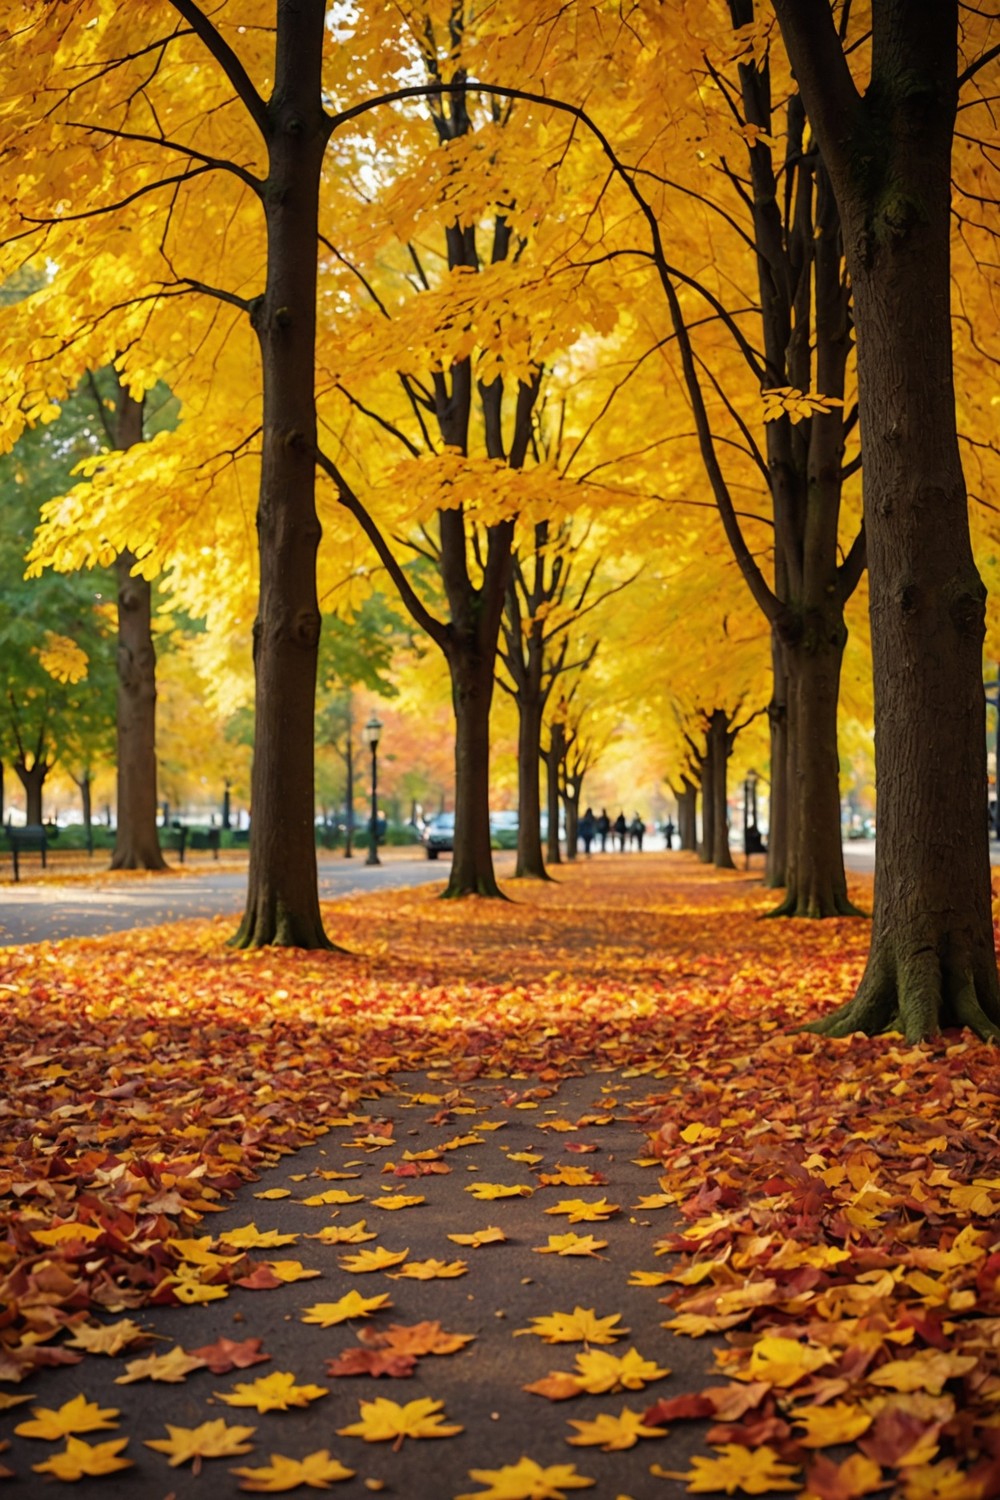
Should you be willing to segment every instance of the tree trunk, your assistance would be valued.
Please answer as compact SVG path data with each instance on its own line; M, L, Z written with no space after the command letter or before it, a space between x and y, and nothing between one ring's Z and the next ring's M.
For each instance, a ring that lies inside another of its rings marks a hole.
M496 898L503 896L496 881L493 865L489 821L489 723L494 677L493 659L485 660L459 643L453 643L448 658L451 675L456 728L455 753L456 788L454 848L449 882L443 894L447 898L477 895Z
M117 661L118 683L117 706L117 827L110 868L161 871L169 868L161 853L157 832L157 780L155 742L155 652L151 629L151 583L131 573L137 559L127 550L116 558L118 612Z
M257 523L260 564L259 604L254 629L256 709L247 905L233 944L240 947L281 946L329 949L319 910L314 823L314 709L320 618L316 586L316 558L321 532L315 505L316 420L315 405L315 343L319 183L327 131L322 105L321 67L325 6L322 0L302 0L277 6L275 86L267 107L268 176L262 195L267 227L267 272L265 292L254 304L251 318L260 344L263 373L263 438Z
M679 846L680 850L693 852L697 850L696 812L697 794L697 785L684 774L680 791L674 789L678 812L678 824Z
M548 825L546 857L548 865L562 863L562 857L559 840L560 805L559 782L562 764L565 756L565 730L562 722L553 722L550 732L550 748L546 756Z
M768 835L764 886L774 889L786 886L788 855L788 765L790 752L788 714L788 687L784 661L784 650L776 628L772 626L772 696L768 708L770 735L770 786Z
M846 634L842 609L834 601L825 613L814 610L797 644L785 651L790 702L787 767L788 787L788 851L785 900L769 915L817 918L860 914L848 899L842 845L837 736L837 712L841 663Z
M853 88L827 6L774 0L811 121L819 134L838 196L856 310L860 417L863 430L879 803L872 947L857 996L814 1027L830 1035L900 1029L913 1042L956 1024L1000 1040L1000 997L991 917L982 653L986 595L971 552L966 493L956 438L950 303L950 156L956 106L958 12L955 0L876 0L872 13L872 77L863 99Z
M727 783L728 762L730 751L729 720L724 710L715 709L711 714L707 735L710 747L711 776L708 793L714 808L711 850L711 859L717 868L735 869L729 842Z
M574 862L578 854L578 839L579 809L581 790L580 786L574 783L575 789L573 794L564 793L562 799L565 814L566 828L566 859Z
M698 855L701 863L712 863L715 843L716 803L713 790L714 780L712 746L710 741L706 735L706 751L699 764L702 819L702 833L698 848Z
M353 858L354 820L354 795L353 726L353 700L348 694L345 759L346 771L345 802L346 806L344 858Z
M548 879L543 858L540 829L540 781L542 706L540 694L533 691L530 681L517 695L518 716L518 836L515 878L529 878Z
M85 768L78 779L74 778L80 791L83 826L85 834L85 842L88 854L93 854L92 788L92 780L89 769Z
M22 759L15 760L15 770L24 790L26 803L26 823L30 825L40 825L43 821L43 803L42 799L43 785L51 768L47 761L36 759L29 769Z

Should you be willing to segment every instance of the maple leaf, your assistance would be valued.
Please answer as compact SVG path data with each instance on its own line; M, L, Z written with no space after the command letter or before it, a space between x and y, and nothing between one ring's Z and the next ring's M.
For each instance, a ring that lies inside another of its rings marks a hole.
M797 1466L781 1463L776 1452L766 1445L754 1451L736 1444L727 1444L720 1447L718 1458L692 1457L692 1469L684 1473L667 1471L653 1464L650 1471L659 1477L683 1480L692 1493L720 1491L733 1496L740 1489L749 1494L765 1495L777 1490L795 1490L801 1487L791 1476L797 1472Z
M419 1280L442 1279L453 1279L467 1274L468 1264L462 1260L447 1262L431 1258L423 1261L412 1261L403 1266L401 1270L391 1274L389 1279L415 1279Z
M33 1407L31 1418L20 1423L13 1430L20 1436L52 1440L57 1440L70 1434L113 1429L120 1414L116 1409L101 1409L97 1403L89 1401L83 1394L79 1394L55 1410L42 1407Z
M225 1337L220 1337L215 1343L186 1351L191 1357L199 1358L213 1374L224 1374L235 1368L246 1368L257 1363L269 1361L271 1356L262 1351L262 1339L252 1337L242 1341L233 1341Z
M570 1223L603 1221L620 1211L620 1205L609 1204L604 1198L589 1203L581 1199L563 1200L544 1211L548 1214L567 1215Z
M555 1465L544 1468L530 1458L522 1457L517 1464L504 1466L497 1470L481 1469L469 1470L469 1477L487 1488L456 1496L454 1500L565 1500L566 1490L590 1487L595 1481L577 1473L575 1465Z
M833 1361L830 1353L782 1336L765 1336L753 1345L748 1366L748 1377L757 1381L765 1381L771 1385L783 1388L789 1387L817 1369Z
M139 1340L148 1340L149 1334L130 1319L125 1319L111 1325L84 1324L76 1326L71 1337L66 1340L67 1346L110 1356L116 1355L129 1345Z
M189 1429L166 1424L168 1439L145 1440L145 1446L167 1455L170 1467L177 1467L190 1461L193 1465L193 1473L199 1473L203 1459L235 1456L251 1451L252 1444L247 1441L255 1432L257 1428L226 1424L224 1419L218 1418Z
M356 1291L352 1290L336 1302L315 1304L304 1311L300 1321L309 1324L316 1324L322 1327L331 1327L355 1317L368 1317L373 1312L391 1306L391 1300L388 1294L380 1294L366 1299Z
M480 1201L492 1201L512 1197L529 1197L533 1195L534 1190L531 1186L523 1184L515 1184L511 1185L485 1182L476 1182L466 1186L465 1191Z
M341 1257L339 1263L343 1270L357 1274L371 1273L402 1264L409 1253L408 1248L401 1252L392 1252L382 1246L371 1250L363 1250L355 1254Z
M597 1239L591 1235L581 1236L572 1231L562 1235L549 1235L546 1245L531 1247L535 1253L551 1253L561 1255L597 1255L598 1251L607 1247L608 1241Z
M669 1369L657 1366L654 1362L645 1359L632 1347L627 1353L621 1356L614 1356L600 1349L586 1351L576 1356L576 1377L581 1388L592 1394L599 1394L620 1389L640 1390L648 1383L664 1377L670 1373Z
M371 1199L372 1205L390 1211L394 1211L424 1204L427 1199L421 1195L394 1194Z
M485 1229L472 1232L467 1234L458 1233L446 1235L449 1240L459 1245L477 1248L490 1244L505 1242L507 1237L501 1229L497 1227L490 1226Z
M349 1226L326 1226L315 1234L306 1234L306 1238L316 1239L325 1244L356 1244L378 1238L376 1233L367 1231L365 1220L360 1220Z
M653 1271L635 1270L630 1275L627 1285L647 1287L663 1285L671 1279L668 1273L664 1273Z
M315 1489L325 1489L332 1483L350 1479L357 1472L347 1468L331 1456L327 1450L319 1450L299 1460L271 1453L269 1465L255 1468L235 1467L229 1471L241 1479L240 1489L248 1492L269 1493L284 1492L303 1486Z
M169 1383L183 1382L192 1371L205 1367L205 1361L193 1353L189 1353L179 1346L162 1355L152 1354L146 1357L132 1360L127 1363L125 1374L115 1378L116 1384L127 1384L146 1379Z
M220 1242L243 1249L252 1248L273 1248L296 1243L299 1237L297 1234L284 1234L274 1230L260 1231L253 1222L239 1227L221 1232L219 1236Z
M822 1455L815 1456L810 1463L806 1475L807 1494L813 1500L856 1500L865 1495L884 1488L881 1465L856 1452L839 1465ZM937 1492L937 1500L942 1500L941 1492Z
M474 1145L484 1144L481 1136L473 1133L455 1137L444 1143L438 1148L441 1152L454 1150Z
M365 1194L353 1194L343 1189L328 1189L320 1193L299 1200L304 1206L319 1206L342 1205L363 1201Z
M417 1366L416 1355L399 1353L392 1349L367 1348L359 1346L347 1349L338 1356L327 1360L325 1364L325 1373L333 1377L365 1375L376 1377L387 1376L395 1378L406 1378L413 1374Z
M420 1398L402 1405L385 1398L376 1398L372 1401L360 1403L361 1417L359 1421L337 1430L339 1435L359 1436L370 1442L392 1441L397 1450L406 1438L439 1438L454 1435L464 1430L460 1424L445 1424L442 1402L426 1398Z
M935 1395L940 1394L947 1380L966 1373L975 1368L977 1363L975 1356L940 1350L929 1349L920 1351L905 1359L890 1361L868 1376L871 1383L903 1392L923 1390Z
M0 1411L4 1411L18 1405L23 1404L36 1398L31 1393L14 1394L10 1394L0 1391Z
M287 1188L276 1187L257 1192L252 1195L257 1199L269 1201L274 1201L286 1198L291 1196L291 1190Z
M624 1407L617 1417L610 1414L600 1414L591 1421L570 1419L570 1425L577 1429L578 1436L567 1438L568 1444L582 1446L599 1446L605 1451L620 1451L633 1447L639 1438L661 1437L667 1434L668 1428L648 1425L643 1414Z
M587 1309L577 1306L572 1313L555 1313L534 1317L529 1328L516 1330L516 1334L536 1334L549 1344L580 1341L602 1345L611 1344L628 1334L629 1329L614 1326L620 1319L619 1313L598 1319L594 1309Z
M33 1472L47 1474L64 1481L75 1481L84 1477L100 1477L132 1466L132 1460L120 1456L129 1439L124 1438L93 1445L71 1436L67 1440L66 1449L43 1462L32 1465Z
M822 1447L851 1442L868 1430L873 1420L871 1413L860 1407L842 1403L832 1403L825 1406L805 1406L796 1408L792 1415L793 1422L804 1427L806 1432L797 1436L797 1441L806 1447Z
M438 1321L434 1320L411 1325L392 1324L385 1330L372 1328L359 1330L359 1336L369 1346L391 1348L394 1352L412 1354L419 1357L427 1354L444 1355L456 1352L474 1340L476 1336L445 1332Z
M251 1382L238 1382L230 1393L215 1392L217 1398L229 1406L252 1407L262 1414L274 1410L284 1411L294 1407L306 1407L311 1402L327 1394L327 1389L312 1385L296 1385L294 1375L287 1372L274 1372Z
M604 1185L608 1180L602 1173L578 1166L558 1164L553 1172L537 1174L539 1183L546 1186L565 1185Z
M522 1152L515 1152L507 1151L507 1161L516 1162L529 1165L534 1165L543 1160L543 1154L526 1151Z
M361 1174L355 1171L345 1171L334 1169L322 1169L316 1171L313 1175L322 1180L332 1181L337 1180L353 1180L359 1178ZM301 1178L297 1180L305 1180Z

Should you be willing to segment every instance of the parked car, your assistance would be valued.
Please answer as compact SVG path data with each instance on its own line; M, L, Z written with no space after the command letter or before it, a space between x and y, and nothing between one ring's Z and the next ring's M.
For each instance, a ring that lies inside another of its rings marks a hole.
M452 852L454 847L455 817L453 813L444 812L438 814L426 824L421 834L421 841L424 845L428 859L435 860L441 852Z
M519 815L516 810L495 812L490 814L490 830L492 847L502 849L512 849L517 847L518 839Z

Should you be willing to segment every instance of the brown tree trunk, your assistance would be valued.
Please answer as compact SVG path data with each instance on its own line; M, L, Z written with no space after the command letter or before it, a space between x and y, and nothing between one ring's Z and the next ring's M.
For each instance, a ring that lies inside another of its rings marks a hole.
M730 721L725 711L717 709L711 713L707 735L710 746L711 779L710 794L714 808L711 859L717 868L735 868L729 844L727 781L728 763L731 746L729 731Z
M566 860L575 861L578 855L578 834L581 787L575 781L572 795L564 791L562 797L566 826Z
M674 789L678 812L679 849L693 852L697 850L696 816L697 785L684 774L680 790Z
M111 869L167 870L157 836L156 689L156 656L151 627L152 607L152 583L134 572L137 557L127 549L116 558L117 604L117 814L115 842L110 863ZM117 448L125 451L143 441L144 401L136 401L119 381L114 437Z
M455 754L456 786L454 848L449 881L443 894L447 898L477 895L495 898L502 896L494 874L489 823L489 723L494 677L493 658L484 660L474 652L454 645L449 656L456 727Z
M772 696L768 708L770 736L770 787L767 849L764 885L769 888L780 888L786 885L788 854L788 807L789 801L788 778L789 758L788 687L784 661L784 650L776 629L772 625Z
M30 768L19 757L13 765L24 790L26 805L26 823L30 825L40 825L43 820L43 786L51 768L47 761L36 759Z
M316 587L316 557L321 533L315 505L315 344L319 181L327 134L321 78L325 6L322 0L300 0L277 8L275 84L267 109L268 176L262 194L267 230L267 275L264 295L253 305L252 321L260 344L263 372L263 440L257 524L260 565L259 606L254 628L256 711L247 905L233 943L238 947L281 946L329 949L319 910L314 824L314 705L320 618Z
M701 862L708 864L713 862L716 834L716 820L717 806L714 794L714 775L712 746L706 735L706 751L700 762L700 785L702 816L702 834L698 849L698 855Z
M540 828L540 784L542 705L540 692L532 691L533 684L529 681L517 694L518 717L518 839L515 878L529 878L548 879L542 852Z
M826 1L775 0L775 6L811 120L819 135L838 197L856 306L860 414L863 427L879 802L872 947L857 995L814 1028L833 1035L898 1029L914 1042L955 1024L1000 1040L1000 999L991 915L982 655L986 595L972 556L965 489L956 436L950 303L950 152L957 104L957 0L873 0L871 81L863 97L854 89Z
M544 756L547 774L547 798L548 820L546 859L548 864L557 864L563 862L559 839L560 805L559 784L562 766L565 755L565 730L562 722L554 722L551 727L549 752Z

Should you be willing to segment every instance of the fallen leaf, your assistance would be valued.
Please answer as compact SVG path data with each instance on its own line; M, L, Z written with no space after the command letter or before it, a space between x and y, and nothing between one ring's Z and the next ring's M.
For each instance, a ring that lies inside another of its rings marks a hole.
M447 1239L459 1245L477 1248L490 1244L505 1242L507 1237L501 1229L493 1226L466 1234L462 1233L447 1234Z
M596 1482L577 1473L575 1465L555 1465L544 1468L529 1458L523 1456L517 1464L504 1466L497 1470L477 1469L469 1470L469 1477L487 1488L456 1496L454 1500L565 1500L566 1490L590 1487Z
M315 1304L303 1312L301 1321L308 1324L314 1324L324 1327L331 1327L355 1317L369 1317L372 1312L392 1306L391 1300L388 1294L381 1294L365 1299L357 1291L353 1290L335 1302Z
M287 1372L275 1372L251 1382L237 1383L231 1392L225 1393L215 1392L215 1397L228 1405L236 1407L253 1407L261 1414L271 1411L284 1411L294 1407L304 1407L328 1393L327 1389L312 1385L297 1385L295 1376Z
M315 1239L325 1244L356 1244L378 1238L376 1233L367 1231L365 1220L360 1220L350 1226L326 1226L316 1234L306 1234L306 1238Z
M530 1328L516 1330L516 1334L536 1334L549 1344L581 1341L601 1345L612 1344L629 1333L629 1329L614 1326L619 1323L620 1313L601 1318L597 1317L594 1309L587 1309L577 1306L572 1313L555 1313L533 1317Z
M619 1205L611 1204L604 1198L591 1202L587 1202L581 1199L563 1200L544 1211L551 1215L567 1215L570 1223L591 1222L602 1222L621 1210Z
M358 1346L347 1349L338 1356L327 1360L324 1368L327 1375L335 1377L346 1377L364 1375L375 1377L407 1378L413 1374L417 1366L416 1355L399 1353L391 1348L381 1349Z
M148 1333L131 1320L126 1319L112 1325L82 1324L74 1328L72 1336L66 1340L68 1347L84 1349L88 1352L114 1356L130 1345L140 1340L148 1340Z
M485 1201L493 1201L513 1197L529 1197L533 1195L534 1190L530 1185L520 1184L504 1184L484 1182L476 1182L466 1186L465 1190L478 1200Z
M160 1355L154 1354L129 1361L124 1374L115 1378L116 1384L127 1384L146 1379L168 1383L178 1383L184 1381L191 1372L205 1367L205 1360L176 1346L167 1353Z
M319 1450L299 1460L271 1453L269 1465L255 1468L237 1467L229 1471L241 1479L240 1489L244 1491L262 1493L285 1492L303 1486L315 1489L325 1489L332 1483L350 1479L357 1472L347 1468L331 1456L327 1450Z
M535 1253L551 1253L570 1256L583 1255L581 1256L596 1255L598 1251L607 1247L609 1241L596 1239L591 1235L582 1236L572 1232L561 1235L549 1235L546 1245L531 1247Z
M598 1414L592 1421L570 1419L570 1425L577 1429L577 1436L566 1439L570 1445L587 1446L600 1446L604 1452L620 1451L633 1447L640 1438L662 1437L668 1433L666 1427L647 1425L643 1414L624 1407L617 1417L610 1414Z
M397 1272L391 1273L389 1279L413 1279L420 1280L443 1279L453 1279L467 1274L469 1264L462 1260L447 1262L432 1258L422 1261L409 1261Z
M733 1496L739 1490L749 1494L766 1495L774 1491L795 1490L801 1487L791 1476L797 1472L797 1466L782 1463L773 1449L767 1446L754 1451L740 1445L728 1444L721 1447L717 1458L692 1457L692 1468L684 1473L667 1471L654 1464L649 1471L659 1477L683 1480L691 1493L722 1492Z
M373 1206L386 1210L394 1211L424 1204L426 1200L425 1196L396 1194L373 1198L371 1202Z
M443 1403L429 1398L419 1398L402 1405L385 1398L376 1398L371 1401L360 1401L361 1416L359 1421L337 1430L339 1435L363 1437L368 1442L392 1441L398 1449L406 1438L439 1438L454 1435L464 1430L460 1424L446 1424L443 1412Z
M213 1374L227 1373L235 1368L246 1368L258 1363L267 1361L272 1357L262 1351L262 1339L252 1337L242 1341L233 1341L225 1337L220 1337L215 1343L186 1351L189 1355L200 1359Z
M223 1418L217 1418L191 1429L165 1424L169 1435L167 1439L146 1440L144 1445L167 1456L171 1467L176 1467L192 1461L194 1473L199 1473L203 1459L237 1456L250 1451L253 1445L246 1440L253 1436L257 1428L227 1424Z
M367 1328L359 1330L359 1336L368 1346L389 1348L396 1352L411 1354L420 1357L428 1354L445 1355L456 1352L475 1340L475 1335L451 1333L442 1330L439 1320L422 1322L412 1325L389 1325L387 1329Z
M31 1465L33 1472L47 1474L64 1481L75 1481L85 1477L101 1477L131 1466L132 1460L120 1456L129 1439L124 1438L93 1445L74 1437L68 1437L66 1449L53 1455L43 1462Z
M15 1426L15 1433L24 1437L54 1440L73 1434L101 1430L113 1430L121 1413L113 1408L102 1409L96 1402L91 1402L81 1393L56 1409L33 1407L31 1417Z

